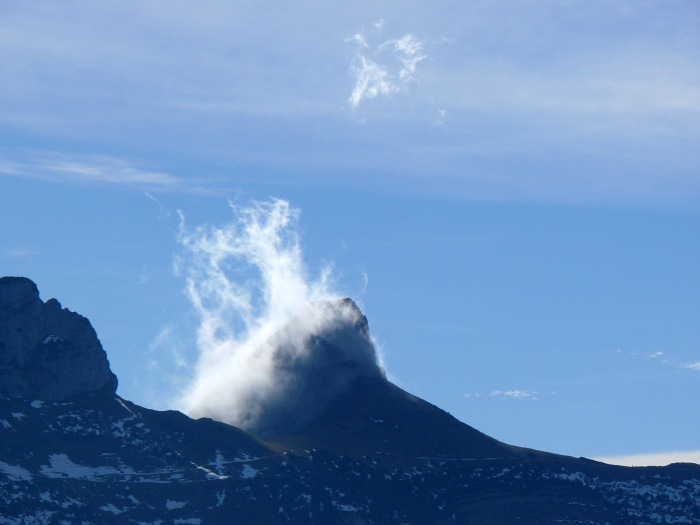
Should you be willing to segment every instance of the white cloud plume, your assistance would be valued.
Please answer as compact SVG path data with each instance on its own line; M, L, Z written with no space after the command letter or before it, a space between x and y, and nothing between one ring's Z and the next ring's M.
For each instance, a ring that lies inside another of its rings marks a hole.
M390 95L405 90L408 84L415 80L415 75L418 63L428 57L423 51L424 43L418 40L410 34L406 34L400 38L387 40L375 46L371 46L364 34L359 33L346 40L356 44L356 49L350 68L355 80L354 86L349 99L349 105L356 110L364 100ZM374 33L381 33L384 25L382 21L374 23Z
M309 338L341 324L358 322L360 315L354 304L336 302L340 296L335 292L330 267L324 267L316 278L310 278L302 259L302 251L297 229L300 212L281 199L263 203L256 202L250 207L232 206L237 219L223 227L203 226L188 230L183 223L179 239L185 249L175 264L187 277L187 294L199 317L197 344L200 353L194 376L177 404L193 417L207 416L247 429L259 429L270 411L285 414L289 412L289 403L299 403L298 399L286 399L285 393L299 386L298 378L290 376L290 369L303 369L305 365L297 366L308 354L307 342ZM348 348L346 357L361 365L376 366L376 358L371 341L361 348ZM285 365L280 367L280 348L284 350ZM292 329L286 326L294 318Z
M696 370L700 372L700 361L694 363L692 363L685 366L685 368L693 370Z

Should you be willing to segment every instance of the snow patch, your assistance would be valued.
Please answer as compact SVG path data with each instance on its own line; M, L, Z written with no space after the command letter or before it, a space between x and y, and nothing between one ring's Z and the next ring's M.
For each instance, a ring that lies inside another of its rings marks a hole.
M112 427L116 429L116 430L111 431L113 436L118 438L125 437L127 436L127 432L125 431L123 426L125 422L125 420L120 420L112 424Z
M222 475L223 473L224 458L220 450L217 449L214 461L215 462L211 463L214 467L219 475Z
M169 510L173 510L181 508L188 504L190 502L182 502L170 500L166 500L165 507Z
M123 473L109 466L95 467L89 467L73 463L67 455L63 454L52 454L49 459L51 466L41 465L40 472L44 475L50 478L69 478L93 480L102 476L121 474Z
M197 464L193 462L190 463L195 466L198 469L206 473L207 478L212 479L214 479L223 480L228 478L228 476L224 475L217 474L217 473L203 466Z
M29 471L21 467L13 465L0 461L0 473L6 474L13 481L31 481L32 477Z
M115 397L115 400L126 410L135 417L137 417L137 416L119 397Z
M241 472L240 476L244 479L251 479L255 477L258 473L259 471L255 469L248 464L245 464Z
M358 510L357 508L351 505L345 504L341 504L334 501L332 501L333 506L342 511L351 512L357 512Z
M110 512L116 515L118 515L124 512L124 509L120 509L110 503L111 504L104 505L100 507L100 511L101 510L105 512Z

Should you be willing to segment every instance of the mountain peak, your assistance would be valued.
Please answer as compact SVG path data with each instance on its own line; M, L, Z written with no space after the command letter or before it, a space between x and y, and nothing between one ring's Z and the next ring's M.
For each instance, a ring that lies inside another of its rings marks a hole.
M116 393L117 379L110 369L106 354L89 321L82 316L65 308L54 298L44 302L40 299L38 288L34 282L24 277L1 277L0 282L0 397L52 400L79 394L94 393L112 396Z
M39 299L39 292L35 283L26 277L19 277L8 276L4 277L0 277L0 304L12 303L16 305L23 303L36 303Z
M271 356L272 365L271 374L277 385L256 408L256 416L253 423L243 427L253 434L262 437L297 431L322 412L327 404L348 388L353 381L359 378L369 378L385 381L385 373L379 365L375 348L371 337L367 320L353 300L346 298L341 300L316 302L275 334L266 344L273 349Z

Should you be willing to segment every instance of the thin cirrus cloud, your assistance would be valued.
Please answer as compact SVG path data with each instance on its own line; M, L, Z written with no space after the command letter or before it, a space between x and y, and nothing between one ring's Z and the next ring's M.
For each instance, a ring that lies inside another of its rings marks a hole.
M23 160L0 160L0 175L38 179L52 182L74 184L94 184L118 186L144 190L204 194L212 193L216 186L215 181L209 181L178 177L166 172L139 168L127 161L116 157L92 155L73 155L54 153L36 153Z
M545 7L529 2L505 6L497 3L403 3L390 10L370 3L316 5L304 10L251 3L212 2L204 9L196 2L184 1L175 9L165 2L127 3L107 1L92 5L66 4L57 12L46 2L8 8L0 37L3 81L0 85L0 125L4 132L63 139L42 147L67 151L71 140L98 142L98 151L109 153L115 136L134 152L158 136L168 136L157 144L174 158L192 156L248 166L273 165L281 171L300 165L335 174L351 166L356 173L392 172L388 187L426 189L421 177L430 176L432 191L453 197L518 200L661 202L697 202L700 190L697 176L700 102L697 35L692 8L644 5L632 11L609 1ZM56 166L40 175L46 179L130 185L146 190L193 191L208 186L154 170L109 166L83 158L80 166ZM28 175L23 166L0 165L0 172ZM346 145L355 144L357 154L346 155ZM19 138L19 147L35 147ZM367 23L385 15L387 22ZM382 156L370 153L381 146Z
M529 399L534 401L539 399L539 393L536 391L514 389L508 390L495 390L490 393L490 397L497 397L514 399L521 400Z
M17 245L0 249L0 257L10 259L19 259L28 258L32 257L41 253L39 249L30 245Z
M535 401L540 399L540 392L531 390L511 389L507 390L493 390L488 393L477 392L464 394L463 397L474 398L488 397L505 399L524 400L530 400Z
M356 109L366 100L384 96L388 96L406 90L409 83L414 81L418 64L428 56L424 52L424 43L410 34L406 34L399 38L386 40L374 46L368 42L374 34L381 34L384 26L383 20L373 24L374 29L369 36L359 32L347 41L355 43L356 49L350 68L354 78L354 86L348 101L351 108Z
M664 365L670 366L676 369L693 370L700 372L700 361L690 363L682 361L681 359L672 356L668 356L663 352L658 351L645 355L646 359L659 362ZM630 354L630 357L635 357L637 354Z

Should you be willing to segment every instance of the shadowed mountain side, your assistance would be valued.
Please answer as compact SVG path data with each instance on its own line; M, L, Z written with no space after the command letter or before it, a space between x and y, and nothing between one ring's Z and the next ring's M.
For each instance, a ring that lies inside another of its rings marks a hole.
M272 437L266 441L276 447L291 448L318 448L359 458L364 456L392 458L396 460L422 458L508 458L524 453L524 449L509 446L494 439L457 420L453 416L429 403L408 393L384 379L368 378L358 378L344 391L331 401L320 415L312 420L297 433Z
M295 345L296 338L288 334L297 325L293 320L267 343L276 348L273 356L274 374L283 385L254 426L247 429L253 434L262 437L298 430L323 411L334 398L346 391L353 381L360 379L372 379L384 382L384 374L378 365L375 348L370 335L367 319L352 300L347 298L339 301L315 303L312 308L328 321L322 323L323 329L304 340L302 352Z
M234 427L205 418L194 420L177 411L155 411L118 398L106 398L94 395L79 395L55 401L6 400L3 406L9 413L22 414L20 421L14 421L2 435L3 450L2 459L21 460L24 468L34 472L42 472L49 477L69 477L73 474L95 480L131 480L135 482L156 483L168 482L175 473L179 480L202 480L217 474L212 462L218 457L222 465L241 457L274 458L277 454L252 436ZM79 464L97 466L91 470Z

